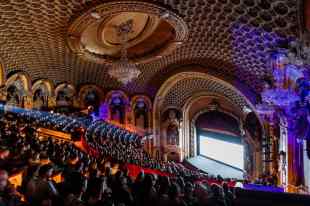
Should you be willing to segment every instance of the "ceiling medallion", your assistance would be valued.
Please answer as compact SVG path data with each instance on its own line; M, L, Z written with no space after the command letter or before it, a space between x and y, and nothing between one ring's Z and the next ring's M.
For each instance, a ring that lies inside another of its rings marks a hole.
M174 50L182 45L187 39L189 35L187 26L183 19L173 12L163 7L150 3L135 1L120 1L114 2L104 3L87 11L79 17L73 21L68 29L67 38L67 42L70 49L82 58L98 63L105 63L112 64L121 60L123 49L123 44L122 39L117 33L115 26L123 24L132 20L132 31L128 33L127 48L127 54L128 62L137 64L146 63L171 54Z

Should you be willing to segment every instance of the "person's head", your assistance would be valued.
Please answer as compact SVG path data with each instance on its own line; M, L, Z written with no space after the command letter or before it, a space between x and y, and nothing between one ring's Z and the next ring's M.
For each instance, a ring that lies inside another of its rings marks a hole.
M36 165L29 165L26 171L26 176L31 177L33 177L38 175L39 165L35 164Z
M7 157L10 155L10 151L6 149L7 150L0 151L0 158L3 159L9 158Z
M127 186L128 182L126 177L124 175L122 178L121 176L120 182L122 185L123 186Z
M212 184L211 186L211 190L214 196L217 197L223 197L223 189L217 184Z
M178 197L180 194L180 190L179 185L178 185L174 183L169 187L168 194L168 195L170 199L174 199Z
M192 183L191 182L187 182L185 185L184 191L185 195L189 195L193 193L194 189L194 187Z
M51 165L47 164L46 165L42 165L39 170L39 176L42 178L47 178L47 179L51 177L53 173L53 167Z
M150 174L146 174L144 180L143 179L143 184L145 188L144 189L148 190L152 188L155 184L154 177Z
M137 182L139 182L143 181L144 177L145 177L143 169L138 175L136 179Z
M229 187L227 182L223 182L222 186L223 188L224 193L227 193L229 191Z
M3 191L6 187L8 183L8 175L7 171L3 170L0 170L0 191Z
M170 185L170 181L169 177L165 176L160 176L159 182L161 189L167 190Z
M80 195L84 193L87 189L87 180L84 176L77 172L72 172L70 176L70 182L69 182L71 185L70 190L71 190L70 192L75 195Z

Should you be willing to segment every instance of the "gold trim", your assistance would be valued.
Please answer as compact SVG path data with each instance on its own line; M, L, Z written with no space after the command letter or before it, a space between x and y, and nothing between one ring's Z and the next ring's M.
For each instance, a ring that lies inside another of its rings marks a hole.
M90 25L98 23L98 19L91 16L91 13L95 12L101 17L102 23L100 23L99 29L96 35L97 42L102 46L102 41L99 41L98 36L101 30L102 25L115 16L123 12L138 12L147 14L154 17L165 21L170 24L175 31L175 36L174 40L166 43L166 45L155 52L151 54L132 60L136 63L144 63L149 62L155 59L159 56L164 56L169 54L176 49L182 45L174 42L184 42L188 39L189 35L188 28L184 20L180 17L171 11L157 5L149 3L137 1L120 1L118 2L114 2L104 3L100 5L89 10L85 13L73 21L73 23L69 26L67 34L67 43L70 50L75 53L79 55L84 59L88 60L87 59L100 64L107 63L112 63L114 60L107 55L102 55L93 53L89 51L81 44L81 40L82 34ZM161 21L156 22L152 20L150 25L148 25L152 27L149 32L147 28L142 32L147 32L147 37L152 33L151 31L157 28L156 24Z

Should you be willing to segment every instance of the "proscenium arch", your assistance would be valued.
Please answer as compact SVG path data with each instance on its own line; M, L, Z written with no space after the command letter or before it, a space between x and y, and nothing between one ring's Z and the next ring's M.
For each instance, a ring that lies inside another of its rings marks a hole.
M240 91L236 87L229 83L223 80L202 72L181 72L168 78L163 84L158 91L156 95L154 100L153 115L153 123L154 145L158 147L160 144L160 128L159 124L161 120L160 120L163 104L167 95L174 86L179 82L183 80L191 80L195 81L195 79L202 79L213 83L220 86L233 92L233 95L237 97L242 100L242 104L250 109L255 112L257 116L261 123L262 123L260 119L255 110L255 107L251 101ZM226 95L223 93L221 94L224 96ZM240 108L241 111L244 108ZM206 91L208 91L207 89L206 87Z
M195 93L192 97L188 99L182 108L183 116L183 125L182 132L183 136L181 137L184 147L183 149L185 158L197 156L196 155L197 147L195 126L193 128L192 122L195 116L195 113L191 118L190 115L191 110L192 112L193 105L201 100L206 99L214 99L223 102L223 101L229 103L233 107L231 111L224 110L220 110L228 114L238 121L239 124L241 124L244 118L242 110L228 98L222 95L215 93L204 91L203 92L199 92ZM206 109L205 108L198 110L196 113L200 111ZM208 106L207 104L206 107Z
M252 156L251 163L255 165L255 166L260 164L259 163L255 161L258 159L254 156L256 155L255 150L255 145L251 139L241 134L240 135L241 141L243 145L247 148L248 148L248 146L252 149L249 151L244 150L244 170L245 170L247 174L251 174L251 176L255 176L255 168L257 169L259 168L253 167L249 168L248 162L246 160L250 155L248 154L252 154ZM197 124L197 119L202 115L211 111L213 111L206 108L196 112L196 113L193 117L190 123L191 130L191 134L190 135L192 140L194 137L196 142L198 140L196 122ZM227 115L238 121L239 127L242 123L242 121L241 119L237 120L233 115L231 112L225 110L219 109L218 111ZM196 143L194 149L195 151L193 152L197 153L197 144L199 143ZM198 154L194 155L195 156Z

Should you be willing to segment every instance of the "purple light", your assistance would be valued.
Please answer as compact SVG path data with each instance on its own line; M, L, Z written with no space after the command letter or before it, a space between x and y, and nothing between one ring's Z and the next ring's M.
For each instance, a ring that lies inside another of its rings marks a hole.
M269 104L278 106L283 107L290 106L299 101L300 100L299 96L296 93L289 90L277 88L273 89L269 89L261 93L263 101Z
M282 193L284 192L284 188L280 187L266 186L254 184L244 184L243 187L243 189L249 190L260 191L271 192Z

